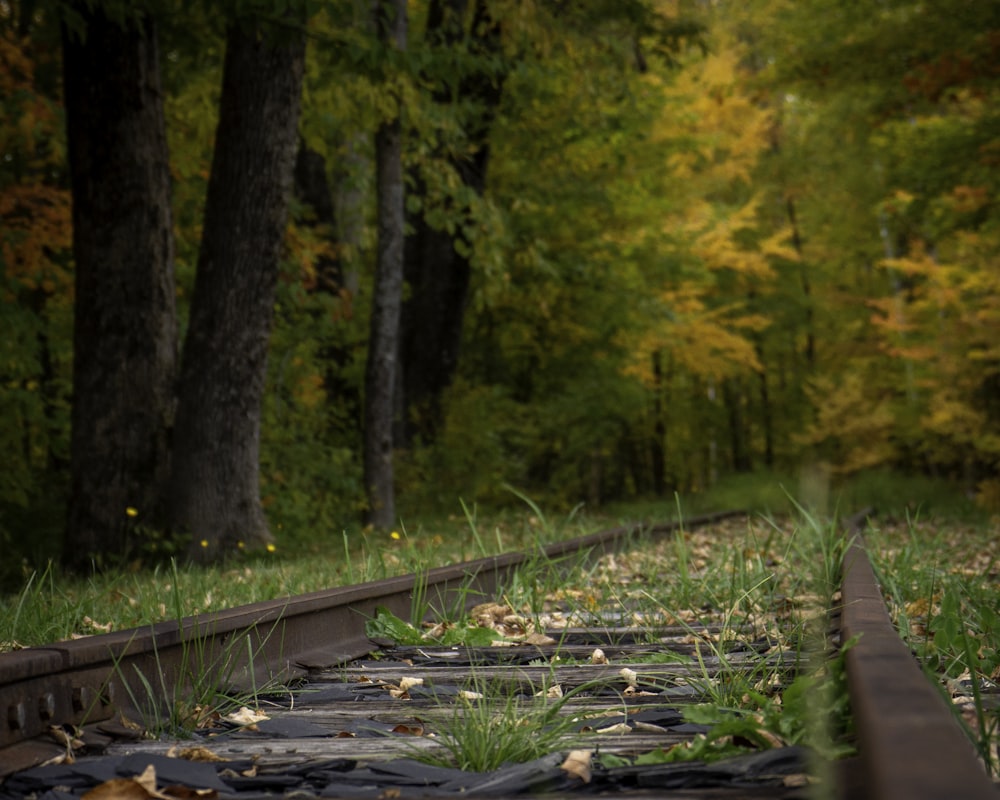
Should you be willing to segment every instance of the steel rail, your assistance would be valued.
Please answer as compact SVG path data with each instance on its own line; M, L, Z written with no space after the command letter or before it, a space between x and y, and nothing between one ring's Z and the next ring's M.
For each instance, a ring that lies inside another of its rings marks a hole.
M380 605L405 618L410 612L414 593L420 591L432 606L452 609L461 598L470 605L496 593L509 575L539 553L512 553L380 581L245 606L211 614L0 655L0 704L7 724L0 726L0 778L34 765L56 754L58 747L44 736L52 725L78 725L107 721L134 708L136 698L145 699L147 681L156 686L181 686L194 664L216 664L229 682L259 685L274 675L292 677L361 657L375 649L365 633L365 623ZM860 516L851 522L854 532L843 562L841 624L843 640L859 637L846 656L849 690L860 749L860 773L847 797L867 800L997 799L1000 795L979 764L973 746L939 692L928 680L892 625L860 532L864 519ZM539 552L547 559L557 560L585 552L594 556L619 548L641 531L660 536L677 530L677 523L650 527L622 527L550 545ZM743 512L725 512L687 520L684 527L708 525Z
M495 556L370 583L325 590L142 627L0 654L0 707L5 715L0 728L0 778L51 758L54 746L47 734L53 726L78 726L110 720L148 701L149 687L183 690L194 670L212 670L220 683L244 687L261 686L274 677L289 679L362 657L376 648L365 634L365 624L380 606L403 618L409 616L414 593L420 591L433 608L449 609L464 599L470 605L495 594L511 573L540 554L521 552ZM681 523L620 527L541 547L541 557L554 561L580 554L594 556L613 550L640 533L663 535L677 530ZM684 527L708 525L746 512L726 511L685 520Z
M863 800L997 800L1000 793L981 766L971 742L943 696L924 673L916 657L903 642L890 617L861 533L864 520L857 520L843 561L841 622L842 642L857 638L845 655L851 707L859 744L861 775L853 778L851 798Z

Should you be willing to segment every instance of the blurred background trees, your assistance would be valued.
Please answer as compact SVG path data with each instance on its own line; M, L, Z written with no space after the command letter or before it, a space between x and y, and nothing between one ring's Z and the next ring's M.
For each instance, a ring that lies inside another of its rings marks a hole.
M548 2L525 0L411 0L407 48L387 48L364 1L328 0L300 4L305 24L287 26L283 45L304 32L306 42L294 188L281 245L259 402L250 391L237 399L259 410L259 500L270 534L283 546L355 526L373 507L363 469L365 386L380 230L375 133L387 125L399 126L407 228L395 377L391 388L391 431L395 517L509 499L508 483L555 504L592 504L697 491L735 472L815 473L836 480L878 467L950 478L994 508L1000 505L1000 287L997 179L1000 156L1000 11L989 4L884 0L843 5L824 0ZM74 306L89 301L73 286L87 267L74 243L71 207L72 82L63 81L63 36L85 48L86 14L56 0L0 1L0 441L0 538L9 552L35 560L57 555L70 506L101 509L113 556L144 557L189 546L198 522L186 517L172 538L147 479L136 472L113 497L71 482L71 459L86 454L107 465L97 446L72 449ZM279 4L258 0L217 4L163 0L126 4L107 0L84 6L127 33L141 16L156 28L169 173L177 347L191 333L220 105L228 19L253 37L252 19L275 22ZM127 318L143 302L115 278L98 299ZM77 427L106 445L111 440L83 404L77 375ZM255 540L242 522L220 539L219 555ZM155 382L122 364L127 386L151 391ZM227 223L233 242L250 242L249 232ZM135 272L119 259L103 268ZM77 359L92 381L106 380Z

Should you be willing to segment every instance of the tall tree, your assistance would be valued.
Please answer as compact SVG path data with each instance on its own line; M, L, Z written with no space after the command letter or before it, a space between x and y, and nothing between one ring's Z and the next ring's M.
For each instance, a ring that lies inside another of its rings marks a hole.
M63 31L66 124L73 197L73 248L76 266L71 461L72 485L65 552L66 563L77 569L127 555L131 508L143 515L155 513L169 465L167 437L172 415L176 356L176 321L168 159L155 27L151 17L138 13L113 22L100 7L81 3L72 7L83 28Z
M441 420L440 396L455 376L471 277L472 242L466 231L471 228L474 209L470 207L485 189L489 152L488 136L500 101L505 74L500 52L500 24L492 17L486 0L467 0L431 0L427 15L426 36L431 52L437 52L438 64L448 64L448 74L439 77L432 102L449 107L461 118L461 142L442 142L434 156L444 170L458 177L448 197L428 197L428 182L419 175L411 176L424 203L422 210L410 215L405 251L405 277L409 292L402 312L401 371L404 413L401 423L404 442L418 435L431 439ZM451 65L461 64L457 76Z
M402 300L405 215L402 152L402 125L398 106L392 116L380 124L375 137L376 184L378 213L378 248L365 379L364 428L364 480L369 502L368 521L376 527L387 528L395 524L395 493L393 459L393 428L400 314ZM375 7L377 35L380 41L391 50L402 51L406 49L408 21L406 0L377 0Z
M259 547L272 541L259 497L259 458L261 406L278 268L287 216L297 138L305 48L302 20L289 14L286 25L248 17L233 21L228 29L219 116L191 314L183 351L169 499L172 529L191 533L191 556L208 560L240 546Z

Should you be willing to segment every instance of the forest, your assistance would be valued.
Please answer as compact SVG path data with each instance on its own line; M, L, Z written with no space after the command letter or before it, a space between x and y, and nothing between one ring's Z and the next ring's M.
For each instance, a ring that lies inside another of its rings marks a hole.
M734 473L815 474L832 483L876 468L946 478L992 512L1000 505L1000 5L960 0L344 0L0 0L0 538L8 570L54 557L81 571L158 551L219 559L240 548L293 547L300 536L370 524L387 528L416 513L516 502L509 487L565 508L697 492Z

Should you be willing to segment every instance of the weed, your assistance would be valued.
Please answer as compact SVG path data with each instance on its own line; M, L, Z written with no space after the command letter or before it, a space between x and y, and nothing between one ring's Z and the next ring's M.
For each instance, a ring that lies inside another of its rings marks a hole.
M567 740L577 733L580 722L565 713L567 703L586 688L581 686L563 695L543 686L536 696L528 698L504 692L476 679L451 708L451 713L437 722L440 750L421 750L415 755L425 762L469 771L486 772L494 770L505 764L530 761L567 746Z
M439 624L440 635L431 637L410 623L402 620L386 608L381 606L376 609L376 616L366 621L366 635L373 639L387 639L402 645L415 645L431 643L442 646L463 645L473 647L485 647L502 637L497 631L474 624Z
M212 638L196 628L183 638L179 672L167 668L154 642L152 676L133 664L129 675L119 660L113 666L126 689L131 705L139 714L145 729L155 735L167 734L181 735L203 725L211 719L223 716L244 706L257 706L262 694L272 694L279 689L278 681L268 679L262 687L257 685L255 664L274 631L273 627L254 644L259 632L251 630L240 636L232 638L216 652L211 647ZM178 627L182 626L183 603L179 588L174 589L173 601ZM242 674L248 675L251 686L245 690L233 689ZM172 560L171 565L175 587L179 587L177 564ZM245 645L247 653L240 652Z

